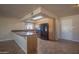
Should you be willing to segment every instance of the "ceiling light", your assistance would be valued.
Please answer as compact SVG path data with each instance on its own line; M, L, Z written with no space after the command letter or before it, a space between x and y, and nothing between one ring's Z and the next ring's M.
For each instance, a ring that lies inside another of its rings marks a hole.
M43 18L43 16L37 16L31 19L36 20Z

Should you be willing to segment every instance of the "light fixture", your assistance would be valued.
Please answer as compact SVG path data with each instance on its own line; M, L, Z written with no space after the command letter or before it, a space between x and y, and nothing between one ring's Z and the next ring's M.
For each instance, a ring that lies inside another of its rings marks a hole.
M35 20L42 19L44 17L42 16L36 16L31 19Z

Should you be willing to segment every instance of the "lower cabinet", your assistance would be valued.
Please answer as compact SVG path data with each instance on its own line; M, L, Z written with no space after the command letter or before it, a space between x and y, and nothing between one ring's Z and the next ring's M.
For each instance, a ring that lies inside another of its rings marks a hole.
M35 35L31 35L27 37L27 53L30 54L36 54L37 52L37 39Z

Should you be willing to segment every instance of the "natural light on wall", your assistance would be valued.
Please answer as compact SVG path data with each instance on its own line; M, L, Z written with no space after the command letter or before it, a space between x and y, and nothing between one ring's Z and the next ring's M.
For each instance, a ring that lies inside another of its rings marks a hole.
M33 23L27 23L26 25L26 29L29 30L33 30L34 28L33 29L34 25Z
M26 30L32 30L34 29L34 24L32 23L27 23L26 26ZM33 32L31 31L27 31L26 34L27 35L33 35Z

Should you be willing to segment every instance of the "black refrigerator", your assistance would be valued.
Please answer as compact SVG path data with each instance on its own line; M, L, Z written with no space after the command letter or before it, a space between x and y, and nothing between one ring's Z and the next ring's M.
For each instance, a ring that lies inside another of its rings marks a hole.
M40 38L44 40L49 40L49 28L48 23L43 23L45 24L40 24Z

